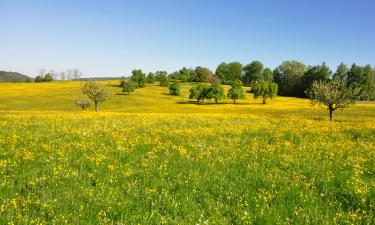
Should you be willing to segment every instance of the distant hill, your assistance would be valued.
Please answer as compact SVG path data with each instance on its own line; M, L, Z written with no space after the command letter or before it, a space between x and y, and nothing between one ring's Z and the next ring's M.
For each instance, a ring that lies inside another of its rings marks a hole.
M32 82L33 80L33 79L25 75L15 72L0 71L0 83L17 83L28 82Z

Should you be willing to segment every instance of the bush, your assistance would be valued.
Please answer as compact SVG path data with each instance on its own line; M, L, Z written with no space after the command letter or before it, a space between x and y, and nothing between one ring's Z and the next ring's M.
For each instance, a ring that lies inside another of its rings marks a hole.
M171 83L169 86L169 90L171 95L176 95L176 96L180 95L180 87L179 83L175 82Z
M137 84L131 81L123 81L122 84L122 90L123 92L127 92L129 96L130 93L135 91Z
M89 107L91 106L89 105L91 105L89 100L85 98L80 98L75 100L75 104L80 107L81 107L82 110L84 110Z

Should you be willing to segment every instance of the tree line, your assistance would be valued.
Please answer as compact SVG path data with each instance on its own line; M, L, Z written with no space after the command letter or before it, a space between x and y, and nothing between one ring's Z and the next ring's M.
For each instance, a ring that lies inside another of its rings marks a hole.
M48 73L46 69L40 69L38 74L35 78L34 81L37 82L48 82L54 80L58 80L60 77L60 80L69 80L78 79L82 76L82 72L78 69L67 69L69 70L58 72L60 73L53 71L55 70L50 70Z

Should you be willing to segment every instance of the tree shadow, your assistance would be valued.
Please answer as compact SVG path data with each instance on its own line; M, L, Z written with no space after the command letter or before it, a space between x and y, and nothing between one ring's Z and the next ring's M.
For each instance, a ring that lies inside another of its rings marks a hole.
M130 96L130 94L126 93L117 93L114 95L126 96Z
M199 103L196 101L178 101L177 104L184 104L201 105L259 105L257 104L264 105L261 103L256 103L240 102L235 102L237 103L229 102L217 102L219 103L211 102L207 102Z

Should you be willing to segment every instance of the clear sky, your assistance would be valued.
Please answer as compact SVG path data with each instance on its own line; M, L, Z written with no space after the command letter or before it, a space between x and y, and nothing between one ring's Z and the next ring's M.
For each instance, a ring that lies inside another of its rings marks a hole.
M0 70L20 72L34 77L41 68L58 71L79 67L85 77L100 76L116 76L127 75L135 68L140 68L147 72L163 69L172 72L184 66L188 67L205 66L213 70L222 62L238 61L244 64L254 60L260 60L267 66L273 68L279 65L283 60L294 59L309 64L317 64L325 61L333 70L341 62L375 65L375 0L264 0L260 1L242 0L155 0L87 1L72 0L50 1L38 1L0 0Z

